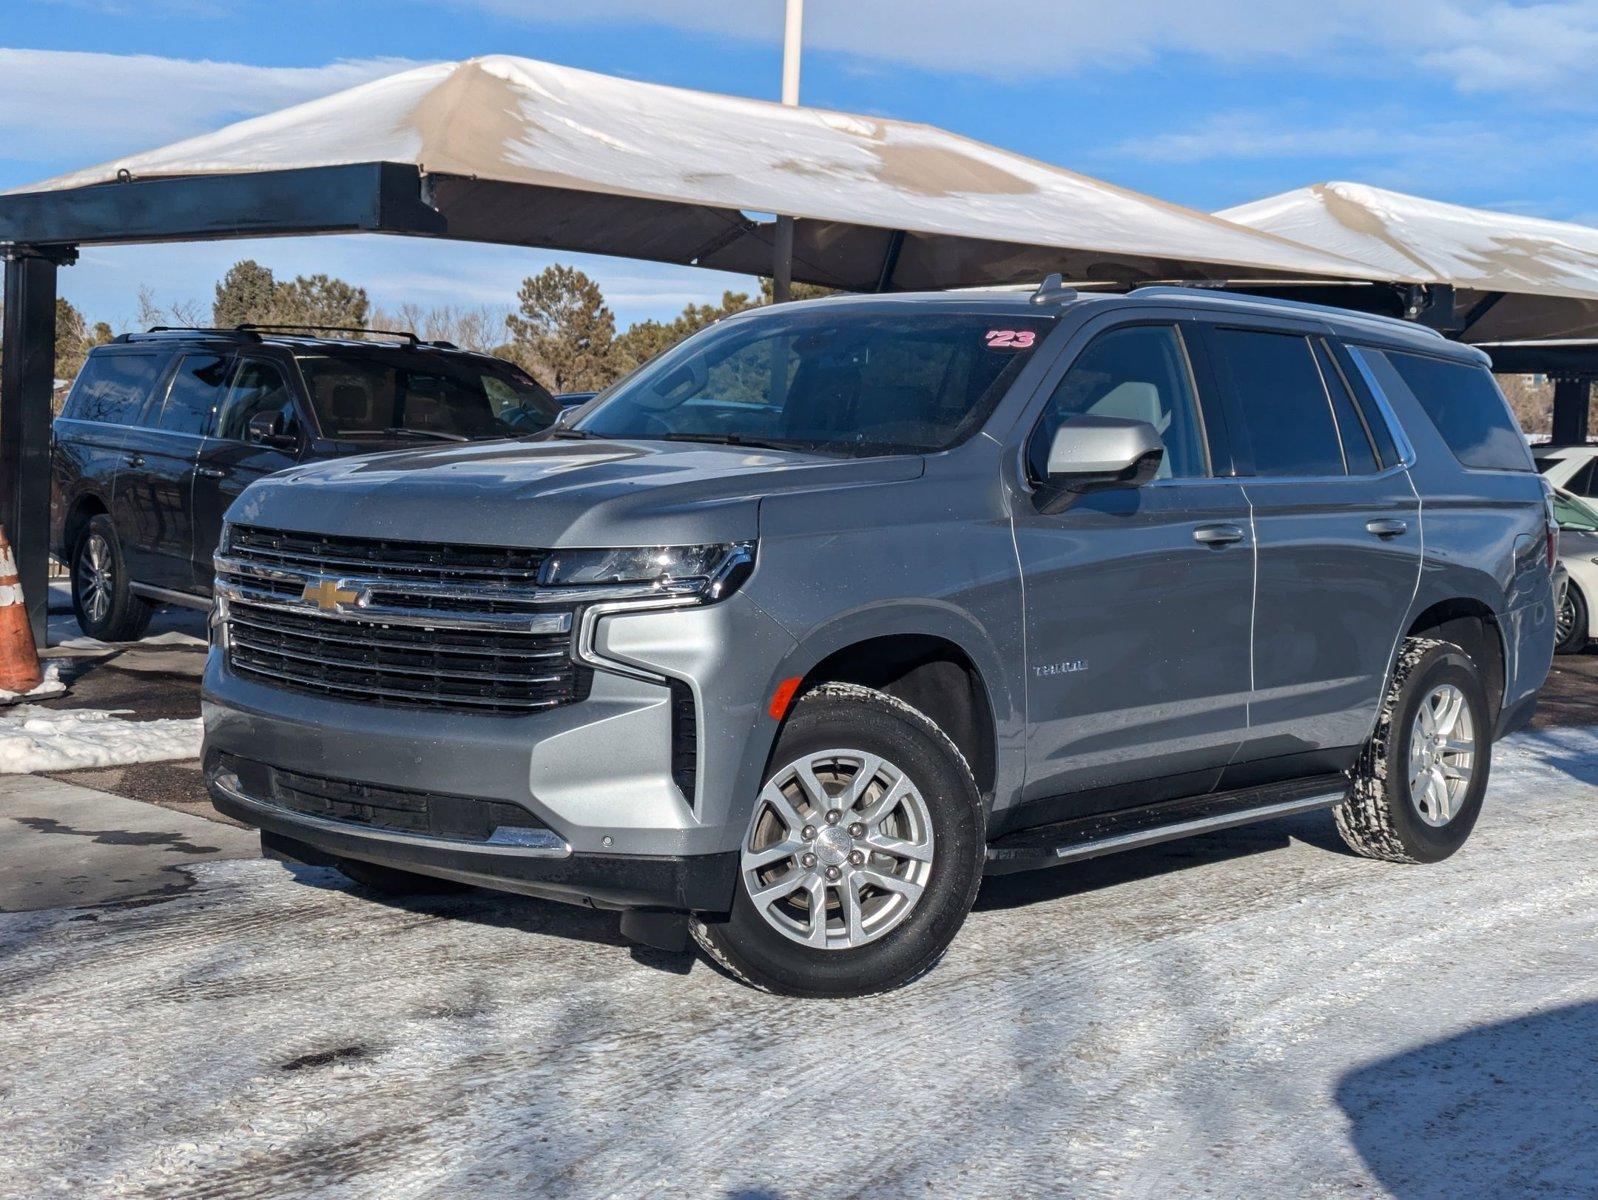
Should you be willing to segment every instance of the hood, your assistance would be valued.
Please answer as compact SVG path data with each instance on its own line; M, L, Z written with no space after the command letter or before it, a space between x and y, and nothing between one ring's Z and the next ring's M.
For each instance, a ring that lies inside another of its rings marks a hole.
M322 534L533 547L689 544L754 538L758 532L758 501L765 495L899 482L920 476L924 462L917 456L851 459L746 447L639 441L562 441L472 443L335 460L292 468L252 484L228 511L231 521Z

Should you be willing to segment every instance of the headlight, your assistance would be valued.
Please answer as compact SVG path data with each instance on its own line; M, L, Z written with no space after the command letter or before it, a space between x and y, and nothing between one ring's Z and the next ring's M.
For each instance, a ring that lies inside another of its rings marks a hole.
M605 590L616 589L672 595L700 595L714 600L732 592L746 578L754 563L754 542L739 542L701 545L600 549L556 550L544 563L538 580L541 587Z

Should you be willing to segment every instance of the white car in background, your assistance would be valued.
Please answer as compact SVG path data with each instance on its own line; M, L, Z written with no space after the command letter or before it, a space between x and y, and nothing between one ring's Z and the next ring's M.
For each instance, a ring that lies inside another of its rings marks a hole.
M1558 613L1556 653L1569 654L1582 652L1598 635L1598 497L1598 446L1575 446L1552 449L1533 447L1538 468L1555 490L1554 509L1560 529L1559 558L1569 574L1569 582Z

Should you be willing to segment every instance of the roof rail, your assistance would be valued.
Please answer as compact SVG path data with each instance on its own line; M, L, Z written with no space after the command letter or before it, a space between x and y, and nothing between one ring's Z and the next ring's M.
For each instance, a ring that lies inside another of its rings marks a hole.
M360 334L372 334L404 340L415 346L424 344L414 332L357 327L309 324L276 324L244 323L235 327L237 331L251 333L308 331Z
M1400 328L1446 341L1450 340L1442 333L1426 325L1399 317L1367 312L1356 309L1231 289L1234 287L1266 286L1275 281L1263 280L1236 280L1227 282L1207 281L1150 284L1136 287L1127 295L1149 297L1183 295L1194 298L1196 293L1203 293L1203 298L1241 305L1251 305L1268 309L1288 309L1353 322L1363 322L1390 330ZM1327 286L1341 286L1341 281L1312 281L1288 280L1279 282L1285 285L1310 283Z
M235 328L207 327L194 327L155 325L144 331L124 333L114 338L113 342L124 343L151 335L166 334L198 334L217 337L240 338L256 341L261 339L250 331Z

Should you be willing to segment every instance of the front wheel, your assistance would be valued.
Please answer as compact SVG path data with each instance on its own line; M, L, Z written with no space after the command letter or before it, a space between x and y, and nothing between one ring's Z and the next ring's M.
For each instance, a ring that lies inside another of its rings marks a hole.
M891 696L857 685L825 684L802 697L780 736L741 848L739 881L731 914L720 920L695 919L692 933L710 958L744 981L773 992L804 997L857 996L899 987L933 967L967 916L980 884L985 849L983 809L970 768L956 746L927 716Z
M1488 702L1476 663L1458 645L1434 639L1408 638L1401 648L1376 729L1355 767L1348 796L1334 811L1338 829L1348 846L1363 856L1405 863L1437 862L1453 854L1465 843L1479 815L1488 778L1492 740Z
M1556 635L1555 654L1574 654L1584 651L1589 641L1589 616L1588 607L1584 596L1573 581L1568 584L1556 618Z

